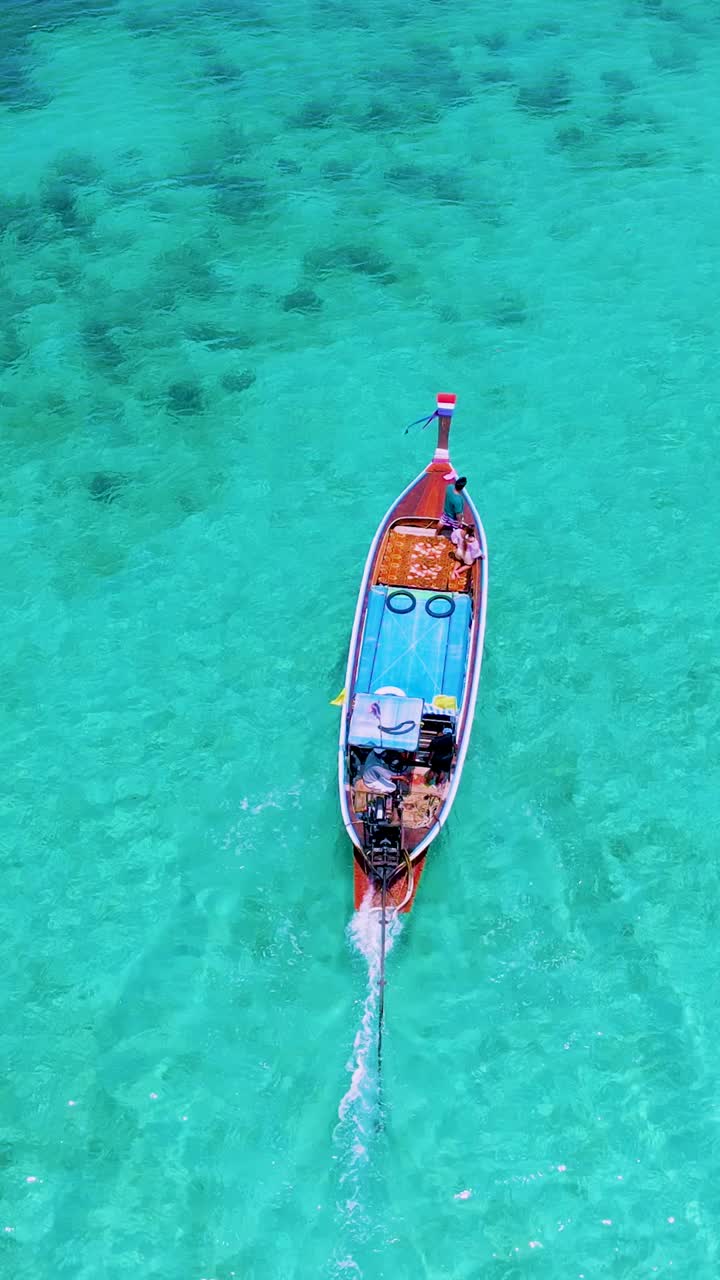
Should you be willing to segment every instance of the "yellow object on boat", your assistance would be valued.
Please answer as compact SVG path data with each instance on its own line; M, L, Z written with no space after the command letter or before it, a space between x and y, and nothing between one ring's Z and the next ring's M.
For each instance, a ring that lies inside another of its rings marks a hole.
M457 711L457 698L453 695L446 695L440 694L433 697L433 706L438 710Z

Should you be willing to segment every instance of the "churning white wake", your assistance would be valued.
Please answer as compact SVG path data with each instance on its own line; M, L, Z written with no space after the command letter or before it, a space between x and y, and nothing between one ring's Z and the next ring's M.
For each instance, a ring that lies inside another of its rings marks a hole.
M373 896L370 892L359 910L355 912L346 930L351 948L365 959L367 966L367 984L364 998L358 1000L359 1021L347 1067L350 1077L349 1085L339 1105L339 1120L333 1135L338 1221L337 1250L332 1261L332 1280L344 1280L347 1275L361 1278L365 1273L359 1260L369 1248L374 1257L383 1240L386 1198L381 1192L381 1164L371 1159L373 1144L382 1125L377 1056L380 999L381 943L382 930L380 912L369 907ZM386 912L385 953L387 957L402 929L402 921L395 911Z
M364 957L367 963L367 988L354 1041L352 1053L347 1065L351 1077L349 1086L339 1105L339 1124L335 1134L345 1133L350 1139L352 1165L367 1159L370 1139L378 1120L378 1091L377 1052L380 997L381 949L382 932L380 911L369 906L373 895L371 890L348 924L347 934L352 947ZM385 952L386 958L403 928L402 921L397 912L386 910Z

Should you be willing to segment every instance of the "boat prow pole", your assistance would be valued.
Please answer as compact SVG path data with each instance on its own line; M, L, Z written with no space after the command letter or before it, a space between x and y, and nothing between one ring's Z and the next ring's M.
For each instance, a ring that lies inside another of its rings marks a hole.
M456 395L448 393L438 393L436 413L438 420L438 436L436 448L428 470L447 472L451 470L449 451L449 434L457 399Z

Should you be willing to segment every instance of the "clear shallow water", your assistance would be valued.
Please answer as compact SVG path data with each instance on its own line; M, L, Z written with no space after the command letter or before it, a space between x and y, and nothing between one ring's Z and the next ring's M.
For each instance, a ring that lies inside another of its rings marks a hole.
M363 14L337 4L266 7L211 3L3 6L0 572L3 592L3 974L0 1249L12 1277L409 1277L716 1277L718 1265L717 868L717 486L718 36L716 6L643 3L541 6L382 5ZM385 505L426 460L430 439L401 433L443 387L460 394L453 449L485 518L492 556L487 655L473 745L456 808L390 959L385 1052L386 1126L357 1161L357 1128L337 1120L367 995L367 961L348 936L352 879L334 796L335 708L364 551Z

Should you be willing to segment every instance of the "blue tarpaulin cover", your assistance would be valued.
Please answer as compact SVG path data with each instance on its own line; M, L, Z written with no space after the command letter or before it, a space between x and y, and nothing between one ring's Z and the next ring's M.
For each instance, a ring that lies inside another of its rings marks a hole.
M394 695L376 695L363 693L356 696L350 724L349 741L352 745L384 748L415 752L418 746L420 726L423 710L422 700L418 698L404 698Z
M470 597L463 593L453 593L447 597L453 601L455 607L449 617L430 616L425 605L439 593L425 590L405 589L390 603L404 610L413 598L416 604L407 612L397 612L387 605L387 599L398 589L376 586L370 591L356 684L356 692L370 693L386 685L400 688L408 698L421 698L429 704L437 694L455 696L459 708L463 696L472 609ZM430 607L442 613L447 607L442 598Z

